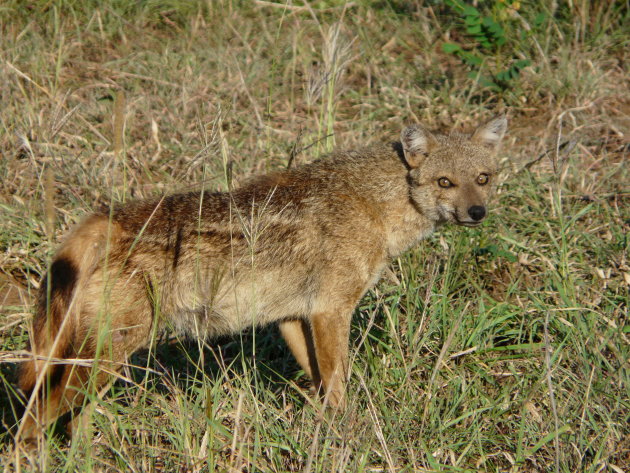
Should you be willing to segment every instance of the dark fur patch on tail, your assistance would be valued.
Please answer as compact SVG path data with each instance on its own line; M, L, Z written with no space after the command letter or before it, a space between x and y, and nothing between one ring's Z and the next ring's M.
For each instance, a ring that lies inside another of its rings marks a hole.
M66 370L71 368L70 366L61 364L56 364L52 366L49 376L49 384L50 390L60 385L64 377ZM65 347L60 357L64 359L71 357L73 353L71 345L67 344Z
M73 294L78 278L78 269L68 258L63 256L57 258L51 265L49 274L41 281L38 305L38 312L34 322L35 326L35 333L39 333L46 327L52 328L57 327L61 322L72 299Z
M65 366L60 364L55 364L51 370L49 381L51 389L57 386L61 383L65 370Z
M27 400L32 396L36 381L35 363L30 361L20 365L19 374L19 386ZM47 374L48 378L40 387L38 394L45 398L47 390L52 390L60 385L69 366L67 365L55 363L50 366ZM61 354L60 358L68 358L72 356L72 349L68 344Z
M53 262L50 269L49 277L51 281L51 299L60 296L67 305L71 298L78 276L78 271L74 264L66 257L60 257Z

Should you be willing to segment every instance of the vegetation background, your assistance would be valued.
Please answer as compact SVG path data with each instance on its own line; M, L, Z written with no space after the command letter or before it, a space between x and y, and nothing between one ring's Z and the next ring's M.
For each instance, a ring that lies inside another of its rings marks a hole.
M282 1L190 0L4 0L0 5L0 362L0 457L5 471L173 471L602 472L630 472L630 427L628 287L630 283L628 158L630 129L629 8L628 0L482 0ZM510 129L502 150L503 173L491 216L482 229L447 228L395 261L387 277L365 297L355 315L351 341L353 357L348 410L323 414L275 327L199 345L167 333L153 352L139 354L93 413L93 427L71 441L53 436L39 455L16 461L11 430L22 402L13 387L16 367L26 348L34 295L61 235L91 210L104 203L204 187L223 190L250 175L310 161L336 147L349 148L396 139L404 123L419 121L431 128L467 129L503 110L509 111Z

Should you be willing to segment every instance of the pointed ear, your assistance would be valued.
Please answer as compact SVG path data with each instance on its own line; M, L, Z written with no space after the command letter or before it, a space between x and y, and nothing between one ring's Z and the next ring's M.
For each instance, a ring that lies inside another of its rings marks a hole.
M478 127L471 137L472 142L477 143L490 149L493 151L498 147L507 129L507 120L504 114L494 118L488 122Z
M401 132L401 141L405 159L408 164L411 168L417 168L422 161L438 144L436 138L428 131L419 125L415 124L407 127Z

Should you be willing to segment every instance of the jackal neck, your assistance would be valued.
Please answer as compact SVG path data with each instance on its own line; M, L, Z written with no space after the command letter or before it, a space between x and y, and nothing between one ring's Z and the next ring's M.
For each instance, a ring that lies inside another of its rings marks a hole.
M334 187L342 192L351 193L364 205L364 214L373 220L372 231L380 231L386 244L386 251L390 257L395 257L432 233L436 224L425 216L417 206L413 204L410 193L409 168L405 162L400 142L386 145L382 144L347 152L338 152L329 157L329 161L321 160L312 164L320 166L334 179Z

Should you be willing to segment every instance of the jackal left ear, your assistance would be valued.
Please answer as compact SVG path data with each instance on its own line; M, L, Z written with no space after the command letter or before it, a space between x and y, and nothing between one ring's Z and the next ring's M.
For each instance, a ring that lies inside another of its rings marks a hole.
M501 115L480 126L473 134L471 138L471 141L482 145L494 151L498 146L502 139L507 129L507 118L503 115Z
M401 133L401 141L405 160L411 168L417 168L421 162L438 144L436 138L428 131L419 125L415 124L407 127Z

